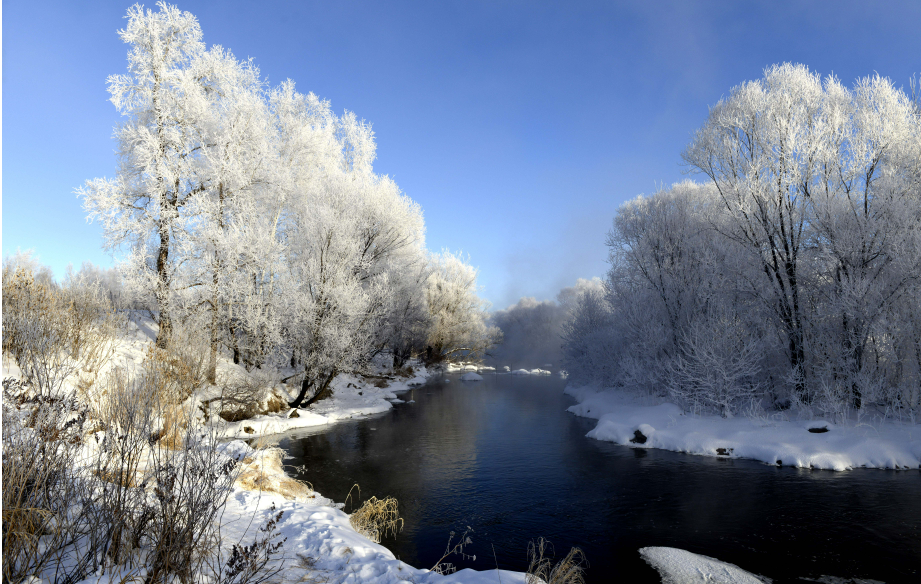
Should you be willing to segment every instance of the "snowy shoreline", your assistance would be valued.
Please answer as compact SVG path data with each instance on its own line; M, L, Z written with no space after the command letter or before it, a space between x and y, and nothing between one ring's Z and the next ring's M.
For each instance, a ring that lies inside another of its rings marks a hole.
M644 404L631 395L613 390L602 390L594 386L569 386L564 391L579 402L567 409L575 415L598 420L596 427L588 433L587 437L635 448L656 448L696 455L757 460L772 465L840 471L862 468L905 470L921 468L921 425L888 421L857 424L838 425L822 419L797 419L784 413L762 418L724 418L714 415L690 415L672 403L653 405Z
M526 584L526 573L495 569L480 571L465 569L445 576L427 569L417 568L397 559L390 550L355 530L343 508L345 503L336 502L311 489L310 495L287 497L271 490L253 491L236 487L228 500L222 524L226 531L225 541L246 541L252 538L255 529L264 524L274 513L283 512L278 528L279 536L287 538L284 549L285 569L280 578L281 584L298 583L309 577L324 578L344 584L364 582L381 584L416 583L446 583L493 584L498 581L519 584ZM291 430L329 425L339 421L386 412L396 403L411 402L397 398L424 383L437 373L418 366L412 377L392 380L386 387L381 388L353 375L340 375L333 383L334 395L305 409L289 410L232 423L222 422L218 428L221 435L232 439L226 446L240 457L252 456L256 451L243 441L257 437L278 438ZM291 481L281 465L264 464L259 467L269 483ZM299 418L289 418L290 411L297 411ZM243 429L255 430L251 434Z

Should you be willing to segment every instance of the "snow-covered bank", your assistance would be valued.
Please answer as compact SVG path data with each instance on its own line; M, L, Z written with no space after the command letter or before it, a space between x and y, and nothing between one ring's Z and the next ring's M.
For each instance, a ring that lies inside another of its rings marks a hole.
M277 578L278 582L294 584L309 581L326 581L344 584L369 583L376 584L419 583L442 583L493 584L498 581L522 584L526 582L525 574L500 570L475 571L466 569L444 577L427 569L416 568L396 559L391 551L357 532L349 521L349 515L342 510L343 505L314 492L308 497L300 496L290 500L275 492L235 489L228 500L222 523L222 538L226 545L236 542L251 542L259 528L281 510L282 516L276 529L280 538L287 538L283 546L284 568ZM236 440L227 446L245 456L251 450L245 443Z
M285 407L281 411L256 416L231 423L215 416L211 421L222 436L229 438L248 438L278 434L301 428L326 425L341 420L382 413L392 408L394 403L404 403L398 396L424 384L432 374L422 364L417 364L411 377L364 377L360 375L339 375L332 383L333 397L315 403L305 409L293 409ZM285 404L295 397L298 387L281 384L272 389ZM200 402L219 397L219 389L213 388L196 396Z
M888 421L869 423L837 425L825 420L798 420L785 413L761 418L722 418L718 416L699 416L687 414L674 404L645 405L626 394L612 390L601 391L591 386L576 387L568 386L565 391L580 402L568 409L574 414L598 420L598 425L586 436L637 448L657 448L699 455L754 459L770 464L832 470L846 470L860 467L895 469L916 469L921 467L921 425Z

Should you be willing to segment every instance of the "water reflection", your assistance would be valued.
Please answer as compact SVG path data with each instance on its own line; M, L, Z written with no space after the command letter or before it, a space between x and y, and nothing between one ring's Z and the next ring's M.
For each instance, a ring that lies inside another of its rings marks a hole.
M655 450L628 448L584 438L595 422L564 413L573 400L562 394L563 382L556 378L488 376L483 383L437 382L415 392L416 404L401 404L378 418L337 424L320 433L301 433L281 444L295 459L287 462L308 467L304 477L326 496L342 501L352 484L360 483L363 495L396 496L407 527L397 538L384 542L399 557L419 567L429 567L443 554L449 531L473 527L471 554L478 555L475 563L452 557L460 567L524 569L528 541L541 535L551 540L560 554L576 544L584 549L592 566L587 575L589 583L629 576L629 582L658 582L658 576L639 559L637 548L652 545L674 546L722 559L782 582L802 576L858 576L893 582L918 580L921 545L921 472L868 470L839 473L771 466L751 461L699 457Z

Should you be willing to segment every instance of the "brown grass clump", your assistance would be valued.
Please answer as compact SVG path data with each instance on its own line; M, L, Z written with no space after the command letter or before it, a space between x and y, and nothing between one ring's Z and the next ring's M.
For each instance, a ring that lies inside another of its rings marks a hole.
M393 537L403 528L404 520L399 517L398 502L393 496L379 499L374 496L365 501L359 509L349 516L350 523L355 530L376 543L380 543L382 537L390 533ZM351 498L351 490L347 499Z
M312 488L309 484L291 478L285 475L282 462L283 451L277 448L270 448L254 458L247 458L242 461L243 468L235 484L244 490L274 492L279 494L287 499L302 500L314 496Z
M177 450L185 447L186 430L189 424L188 417L181 407L176 404L169 403L164 406L163 419L163 424L158 436L159 442L162 447L173 450Z
M529 566L526 575L526 583L531 584L584 584L584 571L587 564L584 554L579 548L573 547L563 559L554 565L551 559L545 556L549 543L543 538L539 538L536 542L532 541L528 547Z

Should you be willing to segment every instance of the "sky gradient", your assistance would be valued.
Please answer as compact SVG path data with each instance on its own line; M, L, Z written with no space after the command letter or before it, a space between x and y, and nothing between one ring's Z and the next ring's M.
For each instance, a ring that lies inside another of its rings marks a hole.
M272 85L291 78L299 89L330 100L334 111L350 110L373 124L379 148L375 172L390 175L424 210L429 250L463 250L480 270L482 295L500 309L527 295L547 300L580 277L603 276L607 268L604 240L617 207L628 199L685 178L680 154L713 105L735 85L761 76L765 66L786 61L803 63L823 75L834 74L848 86L857 78L879 72L907 89L912 74L921 74L921 2L457 2L269 2L176 2L199 18L206 44L229 47L238 58L251 57ZM97 224L89 224L73 191L89 178L115 175L113 128L120 120L106 90L106 76L125 71L127 49L115 32L124 26L128 2L34 2L3 2L3 163L2 254L30 248L61 277L68 263L112 265Z

